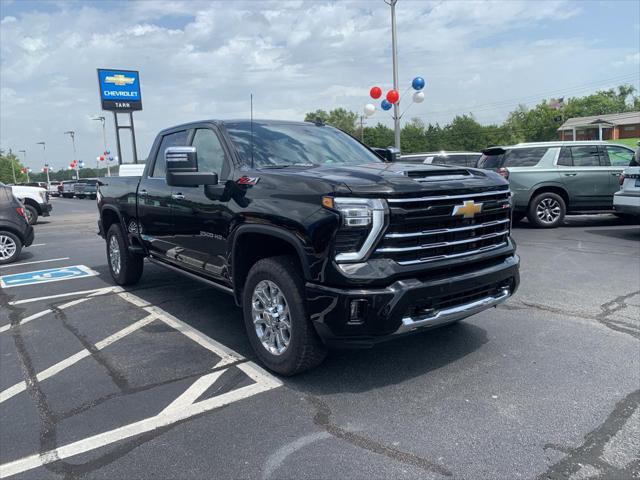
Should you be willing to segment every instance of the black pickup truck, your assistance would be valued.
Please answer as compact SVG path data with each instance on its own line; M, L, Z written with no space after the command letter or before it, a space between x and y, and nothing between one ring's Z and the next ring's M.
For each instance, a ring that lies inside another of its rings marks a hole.
M205 282L233 295L243 311L248 337L259 358L271 370L288 376L320 364L328 347L366 347L397 336L455 322L503 302L516 291L519 281L519 261L510 232L510 194L507 182L495 172L445 166L388 163L352 137L332 127L314 123L240 120L195 122L166 129L155 139L142 177L101 177L98 194L99 232L106 240L109 269L115 281L123 286L140 280L144 258Z

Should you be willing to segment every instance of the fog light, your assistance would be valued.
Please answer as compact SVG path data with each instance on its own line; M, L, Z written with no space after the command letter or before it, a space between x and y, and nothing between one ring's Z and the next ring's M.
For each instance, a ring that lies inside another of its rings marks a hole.
M356 300L352 300L350 304L350 317L348 323L352 325L357 324L362 324L366 316L367 307L367 303L368 303L366 299L358 299Z

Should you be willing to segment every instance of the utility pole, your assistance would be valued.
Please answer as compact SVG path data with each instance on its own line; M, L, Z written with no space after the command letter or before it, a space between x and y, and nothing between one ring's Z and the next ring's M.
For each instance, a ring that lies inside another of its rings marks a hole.
M80 180L79 174L79 170L76 153L75 138L75 131L70 130L63 133L70 135L72 141L73 153L73 158L75 165L76 176L76 180Z
M95 116L91 119L101 121L102 126L104 153L106 155L107 150L106 129L105 124L105 120L106 120L104 116ZM106 157L105 160L107 167L107 176L110 176L110 170L109 161ZM97 168L95 169L98 169L99 161L97 160L96 164Z
M364 115L360 115L360 128L361 138L361 142L364 143L364 132L363 127L364 119Z
M26 150L23 149L18 152L23 154L23 158L24 168L27 168L26 161ZM14 184L16 183L16 179L15 170L13 173L14 180Z
M11 147L9 150L9 155L8 160L10 161L12 170L13 178L13 183L15 184L17 183L15 171L15 167L12 157L11 159L12 153Z
M50 183L49 172L49 168L46 157L46 142L42 141L43 142L38 142L36 143L43 146L43 155L44 167L46 172L47 184L47 189L49 189Z
M388 0L387 4L391 6L391 18L392 40L392 54L393 76L393 89L398 91L398 75L397 52L397 37L396 24L395 7L398 0ZM399 100L394 103L394 129L395 147L400 151L400 115Z

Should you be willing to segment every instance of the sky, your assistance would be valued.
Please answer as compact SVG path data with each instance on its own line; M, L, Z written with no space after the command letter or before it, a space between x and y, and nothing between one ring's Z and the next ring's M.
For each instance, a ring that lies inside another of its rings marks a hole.
M115 153L114 116L100 107L96 68L140 70L143 110L134 114L139 158L145 158L158 130L180 123L209 118L248 118L250 93L254 95L254 117L299 120L309 111L342 107L361 113L372 85L380 86L385 92L392 87L390 8L383 0L349 1L256 0L196 1L34 1L0 0L0 149L27 150L26 164L37 171L45 159L40 141L46 142L46 158L53 168L66 167L73 158L71 141L64 131L75 130L78 158L93 166L103 147L100 123L90 117L102 114L107 117L108 148ZM472 113L480 123L499 123L519 104L533 105L550 97L579 96L625 83L640 89L640 1L505 0L501 1L397 1L399 79L403 122L417 116L426 123L448 123L456 114ZM410 93L403 95L416 75L426 79L424 103L410 105ZM366 123L392 123L389 114L379 109ZM132 161L127 131L122 133L124 162Z

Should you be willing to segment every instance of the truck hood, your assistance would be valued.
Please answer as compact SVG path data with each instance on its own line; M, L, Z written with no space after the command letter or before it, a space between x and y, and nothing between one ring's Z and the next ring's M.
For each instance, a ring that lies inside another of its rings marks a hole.
M450 194L452 190L473 189L483 189L508 185L507 181L499 175L491 171L470 168L440 165L398 163L369 163L360 165L338 166L297 167L260 171L260 175L281 175L302 177L307 182L313 179L331 184L335 193L370 196L391 196L415 193L417 194L445 192Z

